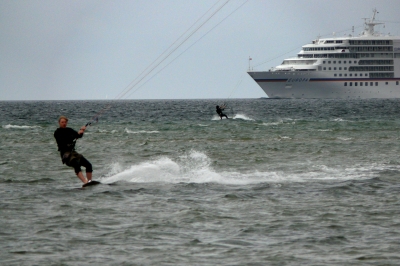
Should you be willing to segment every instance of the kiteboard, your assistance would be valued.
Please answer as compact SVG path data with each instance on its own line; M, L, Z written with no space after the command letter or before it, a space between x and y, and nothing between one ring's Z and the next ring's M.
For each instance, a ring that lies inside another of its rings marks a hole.
M86 187L96 185L101 184L101 182L93 180L87 183L82 185L82 187Z

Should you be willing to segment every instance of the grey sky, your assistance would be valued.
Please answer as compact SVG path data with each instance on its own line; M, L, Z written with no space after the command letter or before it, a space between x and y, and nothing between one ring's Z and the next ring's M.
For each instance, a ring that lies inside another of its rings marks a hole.
M198 19L215 4L213 11L227 0L201 0L196 1L178 0L132 0L128 1L72 0L0 0L0 100L61 100L118 98L121 92ZM254 98L266 96L256 83L246 74L249 55L253 58L251 63L258 70L266 70L281 63L283 59L295 55L301 48L319 35L329 37L334 31L338 37L351 33L351 27L355 25L355 35L360 33L364 17L371 17L373 7L379 11L378 20L388 21L385 26L376 27L382 32L400 36L399 0L303 0L231 0L207 23L142 81L149 79L168 63L167 67L142 86L136 86L122 99L188 99L211 98ZM205 36L203 35L224 19L225 20ZM244 5L227 18L230 13L244 3ZM185 52L171 63L181 52Z

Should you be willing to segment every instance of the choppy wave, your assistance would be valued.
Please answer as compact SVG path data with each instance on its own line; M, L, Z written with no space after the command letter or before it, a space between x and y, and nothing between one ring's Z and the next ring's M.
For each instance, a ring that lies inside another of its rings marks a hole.
M132 264L158 265L163 264L187 265L188 251L182 244L195 251L202 264L223 264L282 265L293 260L305 265L394 264L400 257L392 251L398 249L400 240L393 232L397 230L400 164L397 141L400 122L400 100L270 100L229 100L230 105L255 122L239 118L235 120L233 111L226 111L230 119L220 121L214 110L214 100L122 101L114 105L112 111L104 113L97 127L91 127L90 135L78 141L78 149L94 166L94 179L110 184L81 190L81 182L70 168L61 163L53 134L59 112L70 116L70 128L79 129L95 111L104 108L105 101L21 102L1 102L0 114L3 122L0 131L0 207L6 219L0 219L0 226L4 228L0 245L3 260L13 265L26 261L36 265L58 264L62 261L77 262L88 253L93 255L89 260L102 264L119 264L129 260ZM339 256L345 245L348 256ZM82 240L90 245L82 248ZM165 260L166 253L174 254ZM264 254L278 254L269 258Z

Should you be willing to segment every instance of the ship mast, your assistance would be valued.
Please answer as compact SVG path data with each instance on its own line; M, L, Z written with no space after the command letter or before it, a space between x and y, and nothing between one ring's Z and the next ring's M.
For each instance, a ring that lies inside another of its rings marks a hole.
M367 22L367 18L365 18L365 28L363 33L364 33L363 35L369 36L373 36L375 32L374 30L374 26L376 25L383 24L385 23L381 23L375 22L375 19L376 13L380 13L375 9L377 8L373 9L373 14L371 19Z

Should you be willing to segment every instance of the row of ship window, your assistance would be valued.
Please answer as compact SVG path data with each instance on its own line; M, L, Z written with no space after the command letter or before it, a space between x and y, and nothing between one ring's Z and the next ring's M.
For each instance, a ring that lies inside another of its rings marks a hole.
M351 66L353 67L349 67L349 71L388 71L394 71L394 67L392 66L371 66L355 67ZM332 70L332 67L323 67L323 70ZM333 70L342 70L342 67L333 67ZM343 70L347 70L347 67L344 67ZM321 68L322 67L318 67L319 72Z
M368 83L369 83L369 86L374 86L374 83L375 83L375 86L378 86L378 82L359 82L354 82L354 86L358 86L359 83L359 86L368 86ZM349 82L349 86L353 86L353 82ZM346 82L345 81L344 86L348 86L348 82ZM399 85L399 81L396 81L396 85ZM385 82L386 85L388 85L388 82Z
M349 40L349 44L352 45L393 45L393 40Z
M350 58L396 58L400 58L400 53L380 53L374 52L376 53L342 53L322 54L298 54L299 59L300 58Z
M327 70L327 67L323 67L323 70ZM332 68L330 67L328 67L328 70L332 70ZM337 68L335 67L333 67L333 70L337 70ZM339 67L338 70L342 70L342 67ZM347 67L344 67L343 70L347 70Z
M347 50L351 52L364 52L368 51L377 52L382 52L386 51L389 52L393 51L393 47L391 46L373 46L355 47L342 47L338 46L340 47L319 47L303 48L303 51L309 52L310 51L333 51L340 50L343 52L345 52Z
M366 77L369 76L371 78L394 78L394 73L392 72L381 72L379 73L364 73L365 78ZM339 77L345 76L343 77L347 77L347 75L346 73L344 74L341 73L337 74L335 72L334 77L340 76ZM353 75L356 77L359 75L356 73ZM363 73L360 73L359 76L362 77L363 75ZM350 77L352 77L352 74L349 74Z
M360 65L393 65L393 60L360 60L358 63ZM333 62L333 64L336 64L338 62L339 65L340 63L341 65L342 61L326 61L324 59L323 64L330 64ZM352 61L351 60L347 63L352 64L350 63L354 62L354 64L357 64L357 61ZM346 64L347 62L348 61L343 61L343 64Z
M350 74L345 73L344 75L343 73L343 76L347 77L348 74L351 78L352 76L351 72ZM339 74L339 77L343 77L342 76L342 73L338 74L334 74L334 75L336 78ZM353 75L356 77L359 75L356 73ZM364 73L364 76L368 76L368 73ZM362 72L361 74L360 72L359 76L363 76Z
M393 45L393 40L349 40L349 44L352 45ZM326 40L324 43L326 44L331 43L343 43L343 40ZM318 42L318 40L315 40L311 42L314 44Z
M336 42L333 40L326 40L328 41L323 42L327 44L328 43L343 43L343 41L341 40L336 40Z
M393 47L391 46L389 47L350 47L349 51L352 52L365 52L369 51L378 52L382 52L386 51L389 52L393 51Z
M331 64L332 61L325 61L324 59L323 64L329 63L327 64ZM344 64L348 63L346 62L348 61L343 61L343 65ZM350 64L353 62L350 60L348 62ZM341 65L342 61L338 61L339 65L340 63ZM336 61L333 61L333 64L336 64ZM358 63L356 62L358 61L354 61L354 64Z

